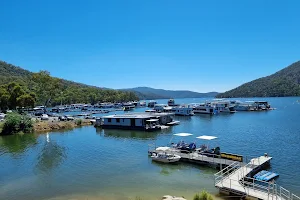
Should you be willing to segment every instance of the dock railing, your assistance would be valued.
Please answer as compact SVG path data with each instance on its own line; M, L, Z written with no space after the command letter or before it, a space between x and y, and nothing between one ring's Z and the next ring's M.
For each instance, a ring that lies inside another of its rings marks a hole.
M241 163L237 162L235 162L225 168L218 172L214 175L215 177L215 185L221 182L224 178L228 177L238 169L241 167Z
M246 194L244 195L249 195L255 193L259 193L266 197L265 199L280 200L300 200L300 197L292 193L286 189L278 185L274 182L270 181L270 182L259 180L249 177L247 177L248 173L244 170L253 164L250 163L241 168L241 163L236 162L220 171L215 174L215 186L220 185L217 187L222 187L223 190L229 189L230 190L237 191L236 187L237 188L243 188L240 192ZM239 173L237 180L229 177L234 173ZM239 172L236 171L239 170ZM224 185L223 183L224 180Z

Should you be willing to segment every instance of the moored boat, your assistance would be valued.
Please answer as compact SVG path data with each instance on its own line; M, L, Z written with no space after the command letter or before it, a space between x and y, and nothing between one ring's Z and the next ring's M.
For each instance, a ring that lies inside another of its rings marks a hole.
M193 112L196 114L209 114L211 115L215 113L215 108L208 102L204 103L202 103L198 105L193 108Z
M194 115L193 108L192 106L186 105L180 105L182 106L174 107L173 106L172 111L176 114L174 115L186 116L190 116Z
M169 106L165 104L155 104L155 105L153 109L157 112L172 112L172 107Z
M179 155L166 153L164 152L161 152L157 153L153 153L151 157L152 160L157 162L168 163L173 163L177 162L182 158Z
M157 102L155 101L150 101L148 104L149 109L150 108L153 108Z
M217 113L234 113L236 112L233 105L231 105L229 101L224 100L220 99L214 99L211 103L212 106L214 106Z

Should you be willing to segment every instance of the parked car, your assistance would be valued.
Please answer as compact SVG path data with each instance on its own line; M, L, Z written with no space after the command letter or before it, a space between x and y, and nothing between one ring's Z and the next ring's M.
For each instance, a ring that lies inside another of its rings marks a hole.
M61 121L66 121L68 119L64 116L62 115L57 118Z
M34 115L37 116L42 116L43 114L43 112L35 112Z
M70 121L74 120L74 117L70 115L67 115L65 116L68 121Z
M41 116L41 120L49 120L49 116L46 114L42 114Z
M96 119L96 116L86 116L83 118L88 119Z

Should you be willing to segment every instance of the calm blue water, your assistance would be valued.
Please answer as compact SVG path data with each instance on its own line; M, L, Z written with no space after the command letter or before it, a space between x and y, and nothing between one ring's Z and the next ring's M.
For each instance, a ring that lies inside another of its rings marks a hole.
M265 112L240 112L233 114L226 114L214 116L198 115L190 117L175 117L181 124L159 132L150 133L131 131L109 130L96 129L92 126L75 129L70 131L45 134L33 134L21 136L0 137L0 199L22 199L26 200L45 199L130 199L136 196L140 196L146 199L156 199L166 194L190 196L204 188L213 193L217 193L213 181L213 175L217 170L186 164L170 165L153 163L147 156L148 144L166 145L172 139L172 134L180 132L189 132L195 134L188 140L195 141L194 136L205 135L216 135L218 139L209 145L219 145L222 151L252 156L259 156L267 153L273 157L270 170L281 174L276 182L300 196L300 162L299 158L300 150L300 105L297 101L299 98L259 98L263 100L268 100L276 110ZM178 99L175 103L188 103L203 102L205 99ZM158 100L159 103L166 103L168 100ZM135 111L142 111L146 109L142 108Z

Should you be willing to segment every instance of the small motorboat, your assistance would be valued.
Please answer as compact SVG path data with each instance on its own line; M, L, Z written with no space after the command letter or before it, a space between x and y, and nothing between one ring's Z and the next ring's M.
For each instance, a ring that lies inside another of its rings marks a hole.
M177 162L179 161L181 157L179 155L173 154L163 153L159 152L161 153L153 153L151 157L153 161L167 163L172 163Z

